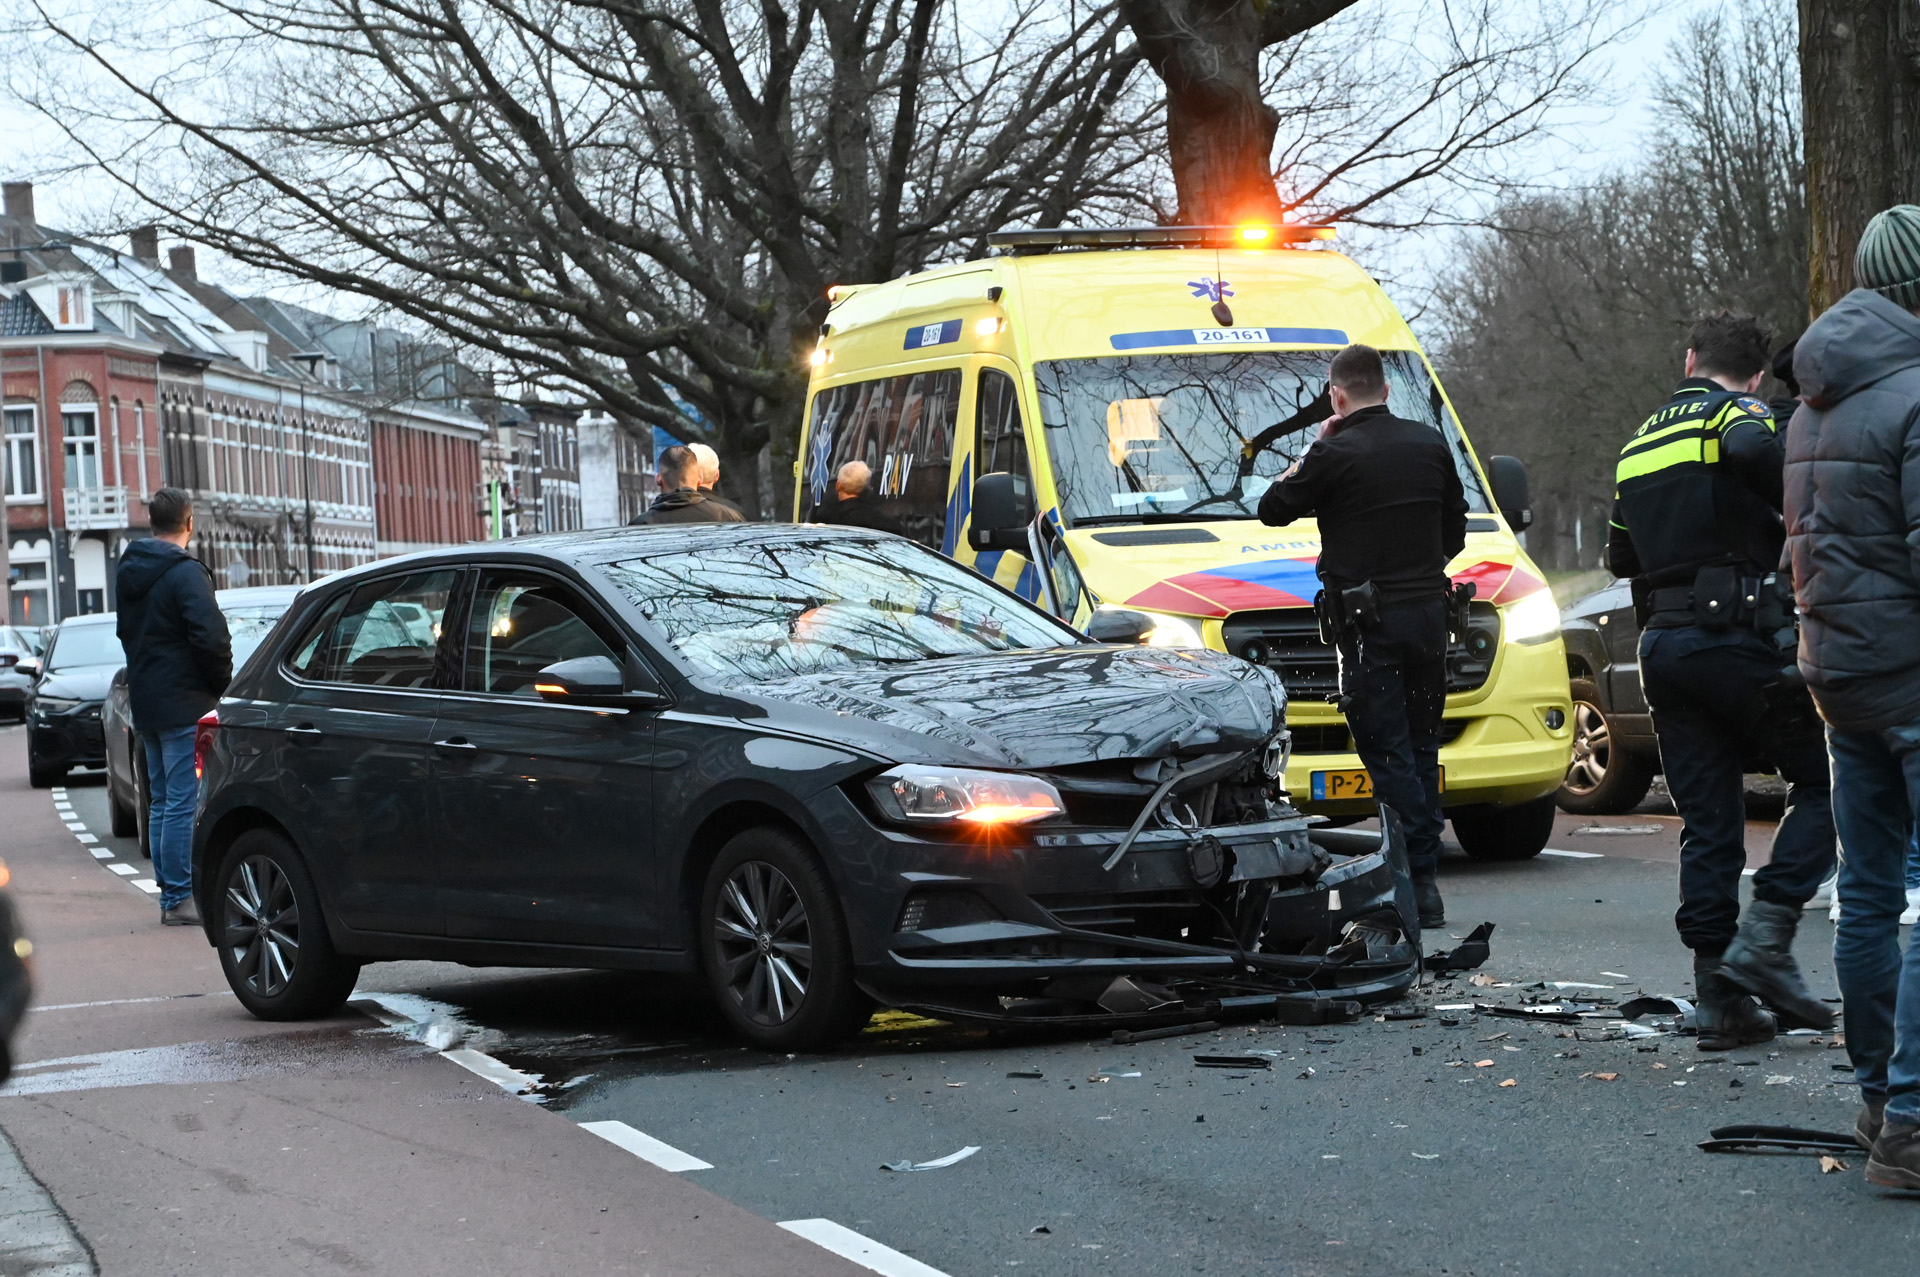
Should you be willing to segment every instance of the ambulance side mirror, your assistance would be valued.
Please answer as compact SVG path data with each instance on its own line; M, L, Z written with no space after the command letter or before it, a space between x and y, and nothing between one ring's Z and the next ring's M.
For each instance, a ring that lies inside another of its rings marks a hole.
M1032 498L1025 478L1009 473L998 472L980 475L974 484L971 496L971 520L968 536L970 546L977 551L1000 550L1029 551L1028 528L1033 519Z
M1488 475L1496 504L1512 529L1517 532L1528 529L1534 519L1530 505L1528 476L1524 463L1516 457L1497 455L1489 458Z

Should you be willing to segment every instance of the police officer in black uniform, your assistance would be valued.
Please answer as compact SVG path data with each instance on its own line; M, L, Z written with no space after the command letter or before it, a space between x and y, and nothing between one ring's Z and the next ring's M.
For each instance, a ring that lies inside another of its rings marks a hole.
M1795 668L1793 607L1787 574L1776 574L1784 539L1781 511L1784 426L1755 395L1768 361L1768 338L1756 319L1722 311L1693 325L1682 383L1622 448L1607 559L1616 576L1632 578L1642 625L1640 669L1670 792L1682 819L1679 934L1694 954L1699 1047L1712 1050L1768 1040L1776 1021L1747 994L1760 997L1787 1027L1831 1028L1833 1015L1807 988L1790 951L1800 912L1836 862L1829 771L1820 722ZM1747 917L1740 921L1738 891L1746 860L1743 773L1756 753L1772 763L1791 787L1767 866L1757 872Z
M1430 426L1395 416L1387 407L1388 389L1380 352L1355 343L1335 354L1328 373L1334 417L1295 468L1265 491L1258 510L1263 523L1279 526L1309 515L1317 518L1322 544L1318 565L1323 623L1330 622L1339 653L1342 706L1377 800L1396 811L1405 831L1421 926L1443 926L1444 909L1436 878L1442 828L1438 752L1447 681L1449 562L1464 546L1467 512L1464 490L1445 439Z

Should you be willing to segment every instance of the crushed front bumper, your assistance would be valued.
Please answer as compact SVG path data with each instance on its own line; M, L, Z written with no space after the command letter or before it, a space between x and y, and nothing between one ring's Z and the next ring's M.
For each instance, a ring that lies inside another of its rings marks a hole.
M1145 831L1112 871L1100 868L1121 838L1112 830L1041 833L1024 845L944 854L892 855L903 888L878 953L863 954L861 983L883 1002L948 1019L1097 1026L1168 1023L1220 1014L1275 1012L1279 1003L1382 1002L1402 998L1420 970L1419 933L1400 826L1390 815L1378 845L1360 854L1331 854L1311 843L1308 818L1289 810L1277 819L1227 828ZM1208 888L1196 872L1196 843L1227 853L1219 881Z

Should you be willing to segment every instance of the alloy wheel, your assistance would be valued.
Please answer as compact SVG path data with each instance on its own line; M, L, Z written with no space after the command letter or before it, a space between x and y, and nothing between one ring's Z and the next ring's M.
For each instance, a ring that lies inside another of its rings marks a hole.
M1587 702L1576 701L1573 711L1573 726L1572 759L1564 783L1565 790L1583 796L1595 792L1605 780L1611 753L1610 729L1599 707Z
M763 861L745 861L730 873L719 891L712 922L724 986L746 1016L756 1024L777 1026L793 1019L806 995L813 965L811 928L805 905L792 882L778 868Z
M224 932L234 968L252 992L262 997L274 997L284 992L292 979L298 959L300 924L298 907L291 882L284 870L270 857L258 854L239 861L228 880L224 906Z

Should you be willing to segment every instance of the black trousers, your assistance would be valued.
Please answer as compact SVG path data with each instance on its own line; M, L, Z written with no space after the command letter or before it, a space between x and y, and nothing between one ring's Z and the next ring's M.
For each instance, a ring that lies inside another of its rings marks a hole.
M1641 677L1653 718L1669 792L1682 819L1680 905L1675 921L1683 943L1697 951L1717 953L1732 941L1737 928L1740 877L1746 864L1743 772L1750 759L1770 762L1789 785L1786 812L1775 832L1769 863L1754 876L1754 899L1801 908L1835 866L1836 846L1830 792L1830 770L1822 725L1804 688L1768 691L1792 657L1755 634L1718 635L1696 628L1648 630L1641 639Z
M1446 691L1447 628L1444 598L1436 597L1381 605L1379 624L1356 636L1350 633L1339 646L1340 686L1346 699L1345 714L1360 758L1370 775L1376 800L1393 808L1401 819L1407 839L1410 867L1416 878L1436 872L1443 826L1438 760L1439 734Z

